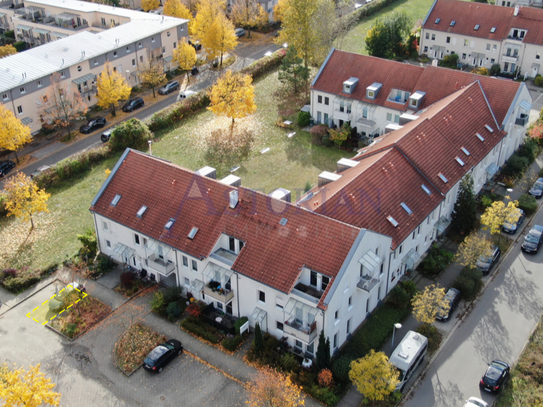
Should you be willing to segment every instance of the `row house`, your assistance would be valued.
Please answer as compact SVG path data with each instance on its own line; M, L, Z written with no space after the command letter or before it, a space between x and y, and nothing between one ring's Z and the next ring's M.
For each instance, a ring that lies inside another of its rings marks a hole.
M475 3L453 0L435 0L422 25L419 53L440 60L453 53L459 55L459 62L472 66L489 68L495 64L500 64L501 71L533 78L541 72L541 56L543 52L543 10L531 7L497 7L489 4Z
M209 167L193 172L147 154L127 149L92 202L90 210L93 215L100 251L118 261L146 271L155 280L163 284L180 286L197 298L234 317L248 316L252 327L257 323L266 331L280 338L285 337L297 353L314 356L316 352L316 339L321 330L331 339L331 352L337 350L375 307L386 292L386 273L392 240L389 236L341 222L290 203L288 191L280 190L268 195L241 187L239 181L232 183L231 177L218 181ZM138 183L129 182L138 176Z

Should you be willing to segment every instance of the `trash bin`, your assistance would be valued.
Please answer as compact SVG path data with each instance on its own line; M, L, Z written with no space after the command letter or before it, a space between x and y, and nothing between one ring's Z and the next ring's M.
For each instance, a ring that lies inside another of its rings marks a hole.
M191 75L194 76L199 73L199 71L197 67L193 67L191 71Z
M310 118L309 124L311 125L309 126L313 126L314 125L314 121L313 118Z

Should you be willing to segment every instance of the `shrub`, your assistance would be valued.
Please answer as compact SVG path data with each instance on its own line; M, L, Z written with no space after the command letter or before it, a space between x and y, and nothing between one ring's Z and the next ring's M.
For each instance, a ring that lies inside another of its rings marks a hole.
M173 321L174 320L181 315L182 311L182 310L178 303L176 302L170 302L167 308L168 319Z
M518 199L518 207L523 210L526 214L526 216L531 216L537 210L538 206L537 202L535 197L528 194L522 194Z
M442 249L436 244L434 244L429 251L425 259L419 264L419 269L423 274L427 275L434 276L438 274L453 260L454 254L446 250Z
M332 364L331 368L335 381L341 383L345 384L350 383L349 374L350 368L350 364L352 359L347 356L341 356L334 360Z
M317 387L319 386L314 386L310 388L310 394L319 401L328 406L334 406L340 401L340 396L336 394L330 389L328 387L322 388Z
M318 382L321 387L329 387L333 385L333 375L330 369L325 368L320 371L318 375Z
M478 293L482 286L482 272L474 268L468 267L464 267L461 271L458 277L453 282L452 286L460 291L463 299L470 301L474 299Z
M181 327L190 332L210 342L215 344L219 343L219 337L218 330L215 328L206 324L203 326L201 321L193 317L188 317L181 322Z
M388 303L393 307L398 309L405 308L410 306L411 299L408 293L398 284L391 290L388 296Z
M529 161L530 163L534 161L535 157L538 155L539 149L537 140L532 138L527 138L525 142L519 149L517 153L518 155L522 157L526 157Z
M111 137L110 143L112 151L122 151L129 147L137 150L146 151L148 145L148 141L153 137L147 125L136 118L132 118L119 124L113 131Z
M328 135L328 126L327 126L323 124L319 124L315 126L314 126L310 129L310 133L312 136L312 140L313 144L318 144L316 145L324 144L325 140L325 139Z
M8 213L8 211L5 205L6 198L5 194L0 194L0 218L2 217L6 217Z
M16 48L17 52L21 52L26 50L27 48L27 43L24 41L18 41L13 44L14 47Z
M487 68L481 67L475 67L471 72L471 73L488 76L489 75L489 71Z
M493 64L490 69L489 71L489 75L492 76L498 76L501 71L501 69L500 64Z
M15 34L13 30L7 30L9 31L5 31L5 36L6 38L10 38L15 39Z
M97 273L102 274L106 273L110 271L115 267L115 263L110 257L103 254L99 254L96 261L94 263L94 269Z
M242 337L239 335L235 335L237 336L230 336L223 339L221 343L224 348L229 351L234 352L243 341Z
M444 56L440 63L440 65L449 67L456 68L459 57L458 54L452 53L452 54Z
M203 313L203 309L200 304L196 303L191 303L187 308L187 312L193 317L200 317Z
M310 123L311 116L310 112L299 112L298 115L298 124L300 127L304 127L309 125Z
M66 324L65 328L62 333L69 337L69 338L73 338L76 332L78 327L76 323L70 323Z
M291 353L286 353L281 357L280 364L281 368L286 372L289 372L297 370L299 368L299 364L295 356Z
M248 317L244 316L235 321L234 324L236 335L240 335L240 329L243 324L248 321Z
M493 202L492 198L490 196L486 195L482 195L481 198L481 206L482 204L483 208L487 208L491 206Z
M150 303L152 311L156 312L160 312L164 306L165 305L164 294L159 289L154 295Z
M129 289L133 286L135 281L135 277L133 273L129 272L123 272L120 276L120 281L123 288Z
M418 290L414 281L412 280L407 280L399 283L403 290L407 292L410 297L410 299L412 299L418 291Z
M523 174L530 164L529 160L525 157L520 156L516 153L509 158L502 171L502 175L509 176L517 177Z
M12 268L8 269L6 269L1 272L3 273L5 278L13 278L17 277L17 270Z
M437 350L442 340L442 335L434 325L429 324L425 323L419 327L416 331L417 332L428 338L428 349L431 353Z
M181 298L182 294L182 288L178 286L172 286L174 287L169 287L165 290L163 294L164 298L164 302L168 304L177 301Z
M538 86L543 87L543 76L539 75L535 78L534 82L536 86Z

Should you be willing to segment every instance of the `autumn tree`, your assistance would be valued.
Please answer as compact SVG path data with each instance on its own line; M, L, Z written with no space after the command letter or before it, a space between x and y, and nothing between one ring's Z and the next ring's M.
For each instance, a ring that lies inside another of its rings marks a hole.
M246 385L247 395L247 405L254 407L297 407L305 405L305 401L301 392L301 388L292 382L289 376L285 376L279 373L276 370L266 367L257 372L255 379Z
M137 72L141 83L153 90L153 97L156 97L155 92L155 87L162 84L166 81L166 74L164 71L164 66L162 61L155 58L148 52L147 58L141 69Z
M17 52L16 48L12 45L10 44L8 44L4 46L0 46L0 58L1 58L12 55L17 53Z
M197 13L192 24L192 32L197 41L198 40L208 53L209 58L214 58L218 53L216 49L217 47L217 35L210 27L214 26L216 19L220 16L224 16L226 7L226 0L199 0L196 7Z
M222 66L224 54L232 50L236 47L238 42L232 22L223 14L219 14L214 20L210 28L210 33L207 37L212 39L207 48L209 52L210 57L214 58L218 56L220 60L218 66Z
M32 138L29 127L22 124L21 121L14 116L13 112L7 109L4 104L0 104L0 149L3 149L15 152L16 158L18 163L17 151L25 144L31 141Z
M60 74L57 72L52 75L50 79L51 83L48 88L46 94L38 98L37 103L38 112L42 121L56 128L68 128L68 137L71 137L71 122L78 119L86 113L88 108L83 99L80 92L76 89L72 89L70 85L62 82Z
M386 17L377 19L374 24L368 32L365 41L367 50L369 55L384 58L390 58L403 55L404 45L411 31L413 24L411 18L404 12L399 12Z
M30 366L27 372L23 368L12 370L5 366L0 369L0 399L4 400L4 405L15 407L19 406L30 407L38 407L46 404L55 406L59 406L61 397L60 393L53 392L52 390L56 385L40 371L40 363L34 367Z
M33 215L40 212L49 212L47 206L47 201L51 195L39 188L34 181L23 173L20 172L5 183L4 188L6 193L5 206L8 212L8 216L14 216L18 218L23 218L25 221L30 220L32 229L34 229Z
M531 127L528 131L528 135L532 138L540 140L543 139L543 123L539 121L535 123L534 123L533 127Z
M477 204L473 188L473 178L468 173L461 181L456 202L455 202L451 218L451 230L458 234L465 234L474 229L477 218Z
M372 349L365 357L352 361L350 366L349 377L360 393L362 393L366 399L373 401L379 401L384 399L395 390L396 386L399 382L399 371L389 362L387 357L384 352L376 352Z
M207 109L220 116L225 116L232 119L231 131L233 131L234 125L235 118L242 118L255 112L256 106L254 99L254 88L251 76L238 73L233 73L229 69L223 76L218 79L216 84L210 89L210 105Z
M141 6L144 11L147 12L151 10L157 9L160 5L160 0L141 0Z
M298 56L295 47L291 46L287 50L285 57L283 59L278 72L278 77L279 81L285 84L290 84L293 88L294 93L297 93L307 82L309 78L309 69L303 65L303 59Z
M518 201L510 201L507 205L502 201L494 201L491 206L487 208L481 217L481 222L488 230L489 228L491 234L501 236L501 227L505 222L514 223L518 216L518 209L517 211Z
M115 106L120 100L124 100L129 98L131 92L131 88L120 73L113 70L110 62L108 61L105 65L104 69L98 77L97 80L97 91L98 105L104 109L111 108L111 112L114 117L116 115Z
M186 71L187 79L187 86L190 80L189 73L190 69L196 65L197 59L196 51L186 40L182 40L179 45L173 52L173 62L177 64L180 69Z
M492 252L491 243L490 239L482 233L474 232L465 238L463 242L459 245L455 260L461 265L467 267L475 268L477 264L477 260L482 256L491 256Z
M313 16L313 25L318 28L316 31L316 45L314 50L312 59L314 64L321 65L333 46L334 40L337 34L339 22L336 18L336 5L335 1L329 0L318 0L319 6ZM330 17L334 15L334 19Z
M256 0L236 0L232 9L231 17L234 24L247 30L247 38L251 38L251 27L260 27L265 26L268 22L269 18L268 14Z
M193 16L187 6L182 3L181 0L166 0L163 11L165 15L182 19L191 20Z
M417 321L429 324L434 322L438 312L447 312L450 307L449 303L445 298L446 293L444 288L437 287L433 284L426 287L423 290L416 293L412 300L413 314Z

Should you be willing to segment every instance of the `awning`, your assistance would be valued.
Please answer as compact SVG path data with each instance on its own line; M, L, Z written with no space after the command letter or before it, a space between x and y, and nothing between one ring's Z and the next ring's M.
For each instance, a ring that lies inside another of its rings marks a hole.
M166 57L165 56L164 61L168 63L172 61L173 57L173 55L172 57L171 55Z
M367 274L371 274L375 271L379 270L380 267L383 261L382 259L371 250L369 250L359 259L359 263L366 269L370 272Z
M0 18L2 18L6 16L6 14L4 13L0 13Z
M26 118L21 119L21 123L24 125L28 125L32 123L34 121L30 118L28 117L24 117Z
M376 122L365 118L360 118L355 122L356 126L360 126L365 127L372 128L375 126Z
M446 47L445 46L433 45L432 48L435 51L445 51Z
M416 263L419 259L420 255L415 249L411 249L401 260L402 264L405 264L407 268L413 270Z
M538 69L540 68L540 64L538 63L533 63L531 67L533 69Z
M436 229L438 233L439 234L443 234L451 222L449 219L444 216L442 216L434 225L434 229Z
M519 103L519 107L523 109L528 112L529 111L531 110L532 106L528 101L524 100L523 100Z
M201 292L204 286L204 282L200 280L196 279L194 279L191 283L190 287L189 288L189 292L193 294L194 295Z
M121 243L118 243L114 249L114 252L118 254L122 257L126 256L127 258L131 258L135 252L135 250Z
M166 257L169 252L171 249L170 247L163 244L157 241L150 239L145 245L146 249L151 251L158 255L163 256L161 257Z
M232 275L233 271L220 266L209 261L203 272L203 276L208 278L212 280L220 282L222 284L226 284Z
M253 320L255 324L258 323L262 329L265 324L264 320L265 321L267 314L267 312L257 307L256 307L251 315L250 319Z
M18 25L14 27L20 30L27 30L27 31L32 29L34 27L23 25Z
M85 82L92 81L96 79L96 75L91 73L75 79L72 82L77 85L81 84Z
M48 30L40 28L34 28L34 31L35 33L44 34L44 35L50 33L50 30Z
M484 59L486 55L483 53L479 53L475 52L471 54L472 59L473 58L480 59Z
M310 105L304 105L301 110L301 112L310 112Z
M53 32L55 31L51 32L51 35L56 37L59 38L64 38L68 37L68 35L63 33L57 32Z
M318 312L316 308L296 300L291 297L284 308L284 312L301 320L308 325L311 325L315 320L317 313Z
M491 176L495 175L499 169L497 165L493 162L489 164L485 171L487 171L485 172Z
M521 48L521 44L518 44L506 42L505 47L508 48L515 50L520 50Z

